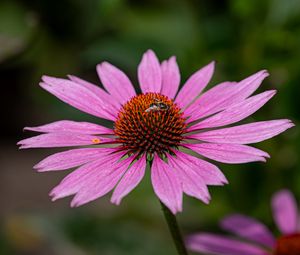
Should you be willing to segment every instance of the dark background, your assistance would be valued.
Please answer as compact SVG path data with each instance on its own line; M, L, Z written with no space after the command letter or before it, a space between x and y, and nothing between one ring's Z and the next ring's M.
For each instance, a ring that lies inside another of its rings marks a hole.
M261 69L267 68L272 75L263 83L260 90L275 89L279 91L275 98L253 116L249 121L282 118L291 118L297 125L300 117L300 0L209 0L191 0L187 1L171 0L128 1L122 0L62 0L58 1L50 0L0 0L0 67L1 103L0 206L0 254L41 255L96 254L107 255L146 254L176 254L157 200L153 193L148 175L139 187L128 196L119 207L110 204L108 196L77 209L69 209L69 198L52 203L47 194L67 172L37 174L32 169L33 165L56 150L42 149L18 151L16 141L32 135L21 131L24 126L34 126L61 119L69 119L89 121L99 121L68 106L41 89L38 84L43 74L63 77L67 74L74 74L99 84L95 69L97 63L106 60L122 68L136 84L136 69L143 52L149 48L154 49L161 60L176 54L184 80L193 72L213 59L217 61L216 72L210 86L225 80L239 80ZM299 129L297 127L279 136L256 146L272 154L267 163L254 163L243 165L232 165L218 164L224 171L230 182L226 187L210 187L213 199L209 207L187 196L184 200L184 211L178 217L184 234L199 230L218 231L217 221L228 213L237 212L245 213L263 220L275 231L268 203L273 192L283 187L291 189L300 199L300 177L299 156L300 146Z

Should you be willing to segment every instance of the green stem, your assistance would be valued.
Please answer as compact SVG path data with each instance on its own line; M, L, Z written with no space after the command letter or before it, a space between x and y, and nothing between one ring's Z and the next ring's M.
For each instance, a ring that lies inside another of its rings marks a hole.
M162 209L169 228L171 234L176 247L177 251L179 255L188 255L187 250L184 243L181 233L179 229L177 221L175 215L161 202L160 201Z

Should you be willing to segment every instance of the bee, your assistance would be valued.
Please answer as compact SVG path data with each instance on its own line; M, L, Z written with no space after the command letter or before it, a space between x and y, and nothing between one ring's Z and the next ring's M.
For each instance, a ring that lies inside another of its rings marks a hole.
M151 106L144 111L146 112L150 112L167 111L169 108L170 107L166 104L162 102L156 98L154 98L154 102L149 105Z

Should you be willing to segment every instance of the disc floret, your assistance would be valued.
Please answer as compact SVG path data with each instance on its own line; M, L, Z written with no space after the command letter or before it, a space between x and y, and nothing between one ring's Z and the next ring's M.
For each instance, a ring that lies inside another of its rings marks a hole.
M300 255L300 233L295 233L297 234L286 235L279 238L278 238L276 246L276 251L275 249L274 255Z
M162 156L166 153L172 153L172 149L178 147L183 138L182 136L185 132L186 126L181 109L170 99L166 96L156 93L144 93L136 96L130 99L122 108L119 113L114 127L114 131L117 137L118 142L122 143L122 149L129 151L129 153L136 153L141 154L146 153L151 155L155 152Z

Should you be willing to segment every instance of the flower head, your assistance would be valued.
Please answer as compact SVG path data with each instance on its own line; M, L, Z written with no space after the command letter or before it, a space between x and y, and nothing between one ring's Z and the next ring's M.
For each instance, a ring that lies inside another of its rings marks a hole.
M73 107L100 118L112 121L113 129L97 124L67 120L59 121L37 127L28 127L24 129L45 133L40 135L20 141L21 148L54 147L85 146L50 155L34 167L40 172L66 169L79 167L61 181L50 193L54 200L75 194L71 206L78 206L89 202L106 194L114 189L111 201L116 204L120 203L123 197L136 187L143 177L145 172L147 161L151 163L151 177L154 190L159 199L174 213L182 210L182 192L208 203L210 199L207 185L222 185L228 182L218 167L199 157L199 156L225 163L243 163L255 161L264 161L269 155L265 152L246 145L270 138L293 126L288 119L264 121L230 127L218 128L233 124L247 117L259 109L274 95L276 91L269 91L253 96L253 92L258 88L264 78L268 76L267 71L261 71L239 82L224 82L203 93L212 76L214 69L214 61L193 74L185 83L179 93L180 73L174 56L160 63L153 51L149 50L144 54L138 69L138 78L142 93L137 95L129 78L118 68L106 62L97 65L97 72L105 89L74 76L64 79L42 76L41 87Z
M291 192L287 190L281 190L274 195L272 201L273 216L281 235L276 238L266 226L252 218L242 215L237 214L228 216L221 221L221 226L224 230L232 233L239 238L213 234L207 233L200 233L192 235L188 238L187 243L190 249L198 252L219 255L300 255L300 216L295 199Z

